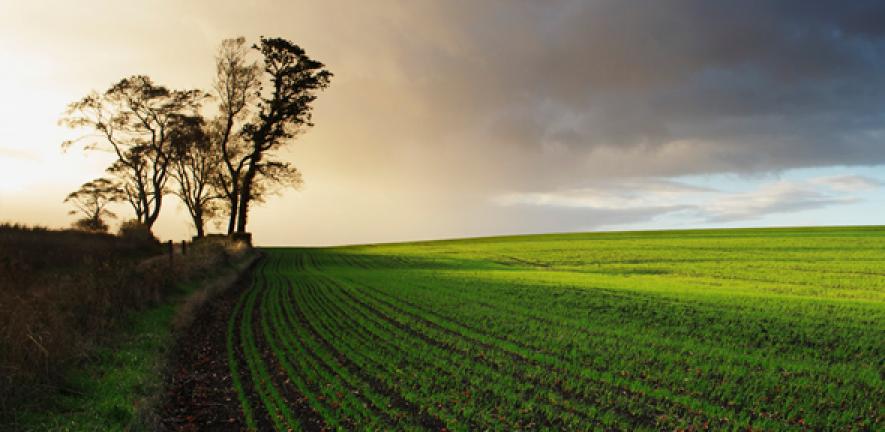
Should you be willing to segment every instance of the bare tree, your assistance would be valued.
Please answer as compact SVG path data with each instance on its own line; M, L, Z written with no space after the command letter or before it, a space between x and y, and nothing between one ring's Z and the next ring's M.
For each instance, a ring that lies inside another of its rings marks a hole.
M244 168L248 162L249 154L247 146L239 132L240 123L250 114L249 106L255 101L260 84L259 79L260 69L256 63L248 60L249 49L243 37L228 39L223 41L216 56L216 77L214 83L214 92L219 102L219 117L217 122L220 126L218 134L213 136L221 153L224 169L217 174L217 185L225 199L229 213L227 233L231 234L235 231L238 204Z
M308 57L302 48L285 39L261 37L259 45L254 46L263 56L265 77L269 83L264 91L259 91L254 117L242 127L242 134L248 144L245 156L245 171L243 171L236 211L237 233L245 233L249 207L255 197L256 183L262 179L262 172L268 173L270 164L280 164L269 159L273 153L288 144L299 131L311 126L312 104L316 97L316 92L325 89L329 85L332 75L323 64Z
M228 170L225 163L216 174L217 181L214 183L217 191L217 195L223 198L223 212L228 215L228 234L234 233L239 197L238 191L241 184L246 165L251 158L246 142L241 135L237 134L231 136L226 154L233 163L234 170ZM252 202L263 203L267 197L280 193L284 188L291 187L298 188L303 182L301 172L290 163L276 160L267 160L257 165L258 171L252 185Z
M110 87L104 94L92 93L70 105L60 123L70 127L91 129L94 133L73 141L63 142L63 148L68 148L76 141L86 139L85 149L90 150L103 150L113 152L117 159L107 171L120 179L128 201L132 206L138 221L150 228L159 216L173 154L170 141L172 131L188 124L196 114L206 94L198 90L176 91L154 84L150 78L145 76L131 76Z
M216 147L218 142L217 136L221 133L218 123L205 125L203 119L195 117L189 126L177 129L172 136L172 141L175 152L171 174L177 185L173 192L185 205L193 222L197 237L205 237L205 223L217 216L220 209L218 201L222 196L218 194L217 180L223 168L220 149Z
M106 178L100 178L84 183L78 190L71 193L63 201L71 204L76 208L68 214L80 214L84 216L73 224L75 228L87 231L98 232L107 232L108 226L103 218L116 218L115 214L106 208L113 202L120 201L123 197L123 191L119 185Z

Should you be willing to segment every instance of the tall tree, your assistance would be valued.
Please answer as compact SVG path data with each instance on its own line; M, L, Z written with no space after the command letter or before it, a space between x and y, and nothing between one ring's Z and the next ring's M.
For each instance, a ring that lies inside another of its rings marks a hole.
M223 40L216 56L216 77L214 83L214 92L219 102L218 134L212 136L220 152L224 167L217 175L217 185L225 199L229 214L227 232L232 235L236 227L236 221L243 171L248 161L249 153L245 142L239 131L241 124L250 114L250 107L256 99L260 86L259 78L260 68L256 63L248 60L249 49L243 37Z
M246 154L247 158L240 188L237 206L237 233L245 233L249 207L255 197L256 181L261 179L262 171L267 172L268 162L279 163L268 159L276 151L288 144L299 131L311 126L312 104L316 97L316 93L328 87L333 73L325 69L323 64L308 57L302 48L285 39L261 37L259 45L254 46L263 56L265 78L268 82L267 87L258 92L254 118L243 126L242 133L248 144Z
M117 183L105 178L100 178L84 183L79 189L69 194L64 201L73 205L76 209L69 212L71 215L80 213L84 216L74 223L74 227L83 230L97 232L106 232L109 228L103 218L116 218L115 214L107 209L108 205L123 198L123 191Z
M133 76L124 79L112 86L102 94L93 92L82 99L69 105L61 123L70 127L91 129L94 133L62 144L64 148L70 147L74 142L86 139L85 149L110 151L118 158L107 171L118 177L123 184L123 188L139 222L150 228L159 216L173 155L170 139L175 128L185 127L193 120L206 94L198 90L176 91L156 84L147 76Z
M209 137L219 133L217 125L206 125L202 117L191 117L189 123L173 130L171 140L174 155L170 174L177 185L172 191L184 203L193 222L197 237L205 237L205 223L216 216L219 207L216 202L220 197L217 192L216 183L222 168L221 153L213 144L218 142Z

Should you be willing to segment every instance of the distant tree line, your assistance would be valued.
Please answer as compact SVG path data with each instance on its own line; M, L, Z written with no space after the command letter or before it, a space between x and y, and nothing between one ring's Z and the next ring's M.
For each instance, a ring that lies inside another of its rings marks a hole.
M106 171L108 176L89 181L65 198L83 218L74 223L76 228L92 231L108 231L107 218L116 217L106 208L111 202L127 202L134 211L136 223L150 230L159 216L165 196L177 196L187 209L198 237L205 236L208 221L227 219L227 234L246 234L250 207L283 188L297 186L302 182L301 172L289 163L279 159L278 151L291 143L296 136L311 126L312 105L318 93L329 85L332 75L323 64L310 58L301 47L285 39L261 37L258 43L249 47L243 37L223 40L215 58L215 78L211 92L196 89L174 90L158 84L145 75L136 75L122 79L103 93L93 92L70 105L59 123L72 128L89 130L88 134L63 143L63 149L81 142L86 150L109 151L117 157ZM249 60L254 51L261 60Z

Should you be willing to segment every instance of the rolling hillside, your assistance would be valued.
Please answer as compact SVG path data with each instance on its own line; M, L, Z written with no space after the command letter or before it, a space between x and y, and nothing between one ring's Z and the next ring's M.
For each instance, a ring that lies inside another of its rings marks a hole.
M295 429L504 430L550 428L574 430L744 429L771 430L882 428L885 409L885 227L860 227L601 233L508 237L333 248L271 249L253 275L253 284L232 300L224 335L233 399L244 425L256 428Z

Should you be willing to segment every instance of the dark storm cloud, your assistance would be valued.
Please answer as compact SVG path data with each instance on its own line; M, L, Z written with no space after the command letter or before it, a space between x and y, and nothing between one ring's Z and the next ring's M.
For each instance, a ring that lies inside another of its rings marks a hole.
M475 153L520 159L539 166L539 179L554 177L559 184L588 170L603 175L673 175L703 172L779 170L792 167L885 163L885 25L885 2L733 1L661 1L639 2L609 1L561 1L555 2L445 3L413 18L433 16L442 32L435 34L436 46L404 44L403 64L414 85L449 123L483 137ZM607 158L591 153L598 149L617 150ZM613 170L611 160L619 160L626 165Z

